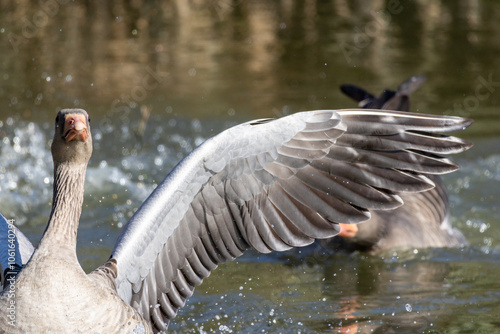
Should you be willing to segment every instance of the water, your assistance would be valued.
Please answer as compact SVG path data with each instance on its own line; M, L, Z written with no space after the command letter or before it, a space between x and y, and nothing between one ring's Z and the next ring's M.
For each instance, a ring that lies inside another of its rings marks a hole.
M454 158L463 169L445 177L452 208L452 224L463 231L471 246L461 249L393 250L372 257L365 254L326 254L314 246L301 251L263 256L251 252L234 263L221 265L196 291L170 327L171 332L184 333L338 333L367 332L484 333L500 332L500 322L497 310L500 289L499 242L500 119L498 112L500 7L495 1L445 1L438 4L402 1L392 13L385 2L362 3L337 1L217 1L205 3L176 1L160 4L140 1L114 4L70 2L56 6L30 33L22 25L48 9L24 1L15 6L0 0L0 180L0 211L15 221L36 245L43 231L50 211L52 175L50 148L55 112L62 107L82 107L90 112L95 149L87 173L85 200L78 238L78 255L85 270L91 270L107 259L118 234L133 212L175 164L201 142L228 127L250 119L279 116L302 110L356 106L336 88L343 83L359 84L377 94L384 88L394 88L410 75L425 74L429 79L414 95L411 110L472 117L476 124L460 135L474 141L474 148Z

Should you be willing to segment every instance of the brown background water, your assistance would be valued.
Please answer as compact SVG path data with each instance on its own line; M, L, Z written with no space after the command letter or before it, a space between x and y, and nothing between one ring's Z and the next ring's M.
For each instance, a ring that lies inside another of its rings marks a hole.
M169 328L174 332L327 333L354 331L364 332L489 333L500 332L498 305L500 297L500 228L498 220L500 167L500 4L496 1L311 1L227 1L47 1L0 1L0 212L14 219L35 243L39 240L50 212L52 165L49 148L55 114L59 108L82 107L91 113L95 147L87 175L86 193L79 237L79 256L86 271L105 261L122 226L154 187L180 159L207 138L232 125L255 118L276 117L303 110L354 107L354 103L339 92L338 85L352 82L378 94L385 88L394 88L410 75L425 74L428 80L413 96L411 111L456 115L474 118L475 124L462 135L474 141L476 147L456 158L463 169L445 178L452 206L452 221L468 238L472 246L457 250L446 249L391 251L378 256L326 254L314 247L298 252L266 256L249 254L235 263L223 265L206 280ZM140 113L149 109L150 118Z

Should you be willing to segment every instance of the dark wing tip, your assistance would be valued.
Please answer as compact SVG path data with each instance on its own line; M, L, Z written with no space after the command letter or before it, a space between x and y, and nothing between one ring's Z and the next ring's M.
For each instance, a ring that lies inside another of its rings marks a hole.
M360 102L366 100L371 100L375 98L374 96L362 88L351 84L345 84L340 86L340 89L343 93L357 102Z

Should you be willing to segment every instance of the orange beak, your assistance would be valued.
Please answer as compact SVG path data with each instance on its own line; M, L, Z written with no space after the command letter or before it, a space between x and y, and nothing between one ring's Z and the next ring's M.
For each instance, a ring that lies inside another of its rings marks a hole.
M340 229L341 227L340 232L338 235L345 238L353 238L356 234L358 230L358 228L356 224L345 224L339 223Z
M80 140L84 142L87 140L88 135L85 116L80 114L68 114L65 119L64 132L63 137L67 143L73 140Z

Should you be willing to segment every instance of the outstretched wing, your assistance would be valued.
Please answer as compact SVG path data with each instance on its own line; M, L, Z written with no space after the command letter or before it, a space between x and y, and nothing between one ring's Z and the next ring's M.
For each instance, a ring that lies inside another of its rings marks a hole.
M17 275L17 274L27 262L30 258L34 250L33 246L27 237L15 226L13 221L8 220L0 213L0 282L4 287L9 283L8 278Z
M435 185L422 174L438 174L452 171L459 168L450 161L437 155L461 152L471 146L458 138L432 134L438 132L461 130L472 122L459 118L374 110L343 110L339 111L316 111L299 113L276 120L253 121L232 128L208 140L182 161L156 189L129 221L118 240L109 263L113 263L116 287L119 295L152 322L155 331L164 329L185 301L219 263L234 259L251 247L261 252L279 251L310 244L317 238L331 237L338 233L338 223L357 223L370 218L370 210L392 209L403 204L397 192L428 190Z

